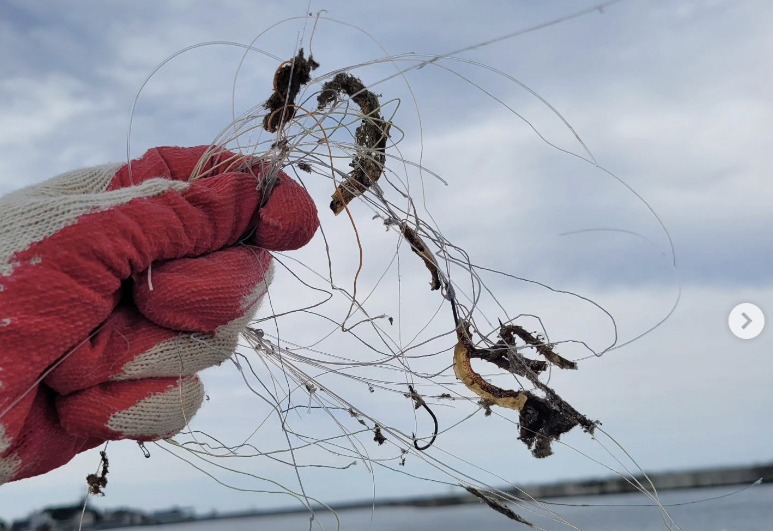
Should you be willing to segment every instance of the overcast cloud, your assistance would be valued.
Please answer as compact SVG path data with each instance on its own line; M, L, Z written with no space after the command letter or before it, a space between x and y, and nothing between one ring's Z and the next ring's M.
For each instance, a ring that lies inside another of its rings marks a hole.
M540 101L513 82L468 64L447 59L407 74L421 112L422 138L411 96L399 78L374 88L386 98L402 99L394 123L407 132L399 154L422 163L449 182L447 187L425 174L427 205L446 237L469 252L473 262L588 296L614 314L622 343L647 330L668 314L681 289L681 299L670 320L638 341L582 363L572 375L555 374L551 382L572 403L602 424L648 471L773 461L773 424L766 421L773 406L770 329L751 342L734 338L727 328L727 314L734 305L748 300L773 313L773 193L769 164L772 108L773 5L763 0L627 0L603 10L459 55L497 68L523 82L554 106L576 131L599 164L637 192L646 203L607 172L546 144L533 129L560 148L590 158L561 120ZM140 84L158 63L184 47L206 41L251 42L263 29L285 18L304 16L307 1L141 2L30 2L7 0L0 3L0 194L80 166L125 160L130 108ZM233 103L238 113L265 100L278 60L254 53L245 59L232 102L233 76L244 51L224 46L193 50L168 63L145 87L134 116L131 155L137 157L151 146L208 144L231 120ZM434 2L347 3L311 1L311 10L364 28L391 53L443 53L570 14L595 2ZM133 442L110 443L111 472L107 498L95 501L101 507L125 505L148 509L179 505L222 510L292 504L292 499L229 490L154 446L147 461ZM513 417L485 418L480 414L439 438L436 445L519 484L610 473L564 445L551 458L535 462L517 440ZM590 305L492 274L486 278L511 315L532 313L544 316L552 340L582 339L598 350L608 346L614 332L607 317ZM249 395L236 369L231 365L207 371L204 378L210 398L192 425L231 442L247 436L259 421L261 403ZM74 502L83 494L85 475L97 467L98 455L91 451L51 474L0 487L0 518L12 519L43 505ZM373 312L403 317L405 342L427 322L441 301L426 291L426 270L404 251L401 255L402 308L396 301L397 274L392 270L369 302ZM381 57L385 53L355 29L321 21L312 44L325 72ZM372 496L374 480L361 462L349 470L302 469L308 491L326 503ZM367 247L363 286L373 286L394 253L396 241L363 207L352 207ZM349 287L358 262L349 224L321 208L321 221L340 257L341 284ZM364 386L341 390L354 403L398 424L411 412L410 402L397 395L370 393ZM447 487L376 469L376 497L449 491ZM254 45L281 59L290 58L305 21L295 20L265 34ZM271 290L278 308L293 308L318 297L281 272ZM298 316L282 322L282 338L304 344L336 327L317 318L310 324ZM263 460L258 468L244 461L238 467L298 489L293 469ZM319 236L307 249L288 255L325 268L324 243ZM319 205L327 204L330 184L302 174ZM395 72L390 64L357 70L367 84ZM448 70L467 76L522 116L524 121ZM564 440L584 452L600 448L578 431ZM438 372L451 363L449 355L411 362ZM305 433L328 430L319 416L301 414ZM352 461L321 453L307 455L307 461L342 466ZM445 425L474 410L439 406ZM506 448L481 451L480 437L511 441ZM436 474L410 455L404 472ZM356 342L342 339L341 355L362 356ZM571 343L564 354L577 359L589 352ZM281 444L279 428L270 439L252 443ZM491 302L486 314L495 323L500 315ZM404 430L427 429L410 418ZM342 317L340 303L325 315ZM258 482L230 477L253 489ZM674 268L668 236L677 255ZM503 481L483 475L493 485Z

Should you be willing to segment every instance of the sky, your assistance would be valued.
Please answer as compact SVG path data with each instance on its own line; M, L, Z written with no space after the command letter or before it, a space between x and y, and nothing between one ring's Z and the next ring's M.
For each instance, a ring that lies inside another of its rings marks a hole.
M130 156L135 158L154 145L208 145L236 116L266 99L277 64L293 55L299 41L308 49L314 19L303 15L327 10L317 26L312 46L322 74L394 55L399 58L354 70L382 99L405 138L389 150L395 173L408 182L445 237L468 252L473 263L582 295L604 307L616 319L618 347L596 357L577 342L562 344L563 355L581 361L577 372L551 375L551 386L594 420L648 471L773 462L773 424L766 421L773 404L770 330L747 342L730 334L727 315L738 302L755 302L769 317L773 309L772 188L768 163L773 113L770 24L773 6L762 0L626 0L553 25L541 26L598 4L586 1L395 2L383 3L222 1L68 2L4 0L0 9L0 195L77 167L126 160L130 112L141 85L159 63L188 46L211 41L252 42L267 55L224 45L201 47L181 54L157 71L143 88L131 119ZM377 447L366 432L361 447L376 463L383 455L397 472L355 457L337 457L316 447L298 454L303 463L345 468L299 467L308 494L324 502L452 492L451 487L409 475L454 482L431 463L457 467L490 484L524 484L607 475L621 468L606 452L613 441L573 430L549 459L536 461L517 440L516 415L475 413L474 402L434 403L444 431L425 459L412 451L401 466L394 446ZM263 457L219 460L238 472L216 471L213 478L168 453L172 446L149 446L149 460L131 441L109 444L111 466L107 496L93 501L97 507L128 506L151 510L177 505L203 512L293 505L291 496L226 489L217 480L248 490L280 490L246 473L251 473L299 490L295 467ZM426 289L426 269L379 223L362 203L352 205L366 256L361 282L372 315L394 315L396 342L405 347L427 340L449 323L432 317L443 302ZM582 340L599 353L613 343L615 330L607 316L588 301L489 273L483 278L509 313L541 315L553 341ZM233 364L204 372L209 399L190 426L230 443L249 436L266 413ZM0 517L10 521L44 505L76 502L83 494L85 475L96 469L100 457L92 450L50 474L0 486ZM362 410L408 433L429 430L406 398L326 375L319 380ZM348 288L359 263L350 223L326 210L331 182L316 175L299 174L317 202L340 284ZM319 343L349 358L375 356L320 316L297 314L264 325L287 341L310 346ZM271 292L274 314L320 298L281 267ZM409 350L413 369L444 373L447 385L452 344L446 338ZM278 257L294 272L313 278L295 259L324 274L328 265L320 234L306 249ZM292 418L294 428L319 439L336 428L323 413L305 406ZM384 82L398 68L407 69L425 54L442 55L528 28L538 29L459 53ZM251 442L262 452L286 443L275 417ZM335 298L322 313L340 322L349 306ZM492 299L480 305L492 323L502 316ZM401 159L420 163L448 183L401 163Z

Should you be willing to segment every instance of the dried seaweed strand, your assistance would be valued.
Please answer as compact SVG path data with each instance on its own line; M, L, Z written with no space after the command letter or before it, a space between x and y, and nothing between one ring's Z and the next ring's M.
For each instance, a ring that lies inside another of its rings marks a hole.
M109 467L109 463L106 452L104 450L100 452L101 473L99 475L95 474L91 474L87 475L86 480L88 487L88 492L93 495L99 495L104 496L104 492L103 490L106 486L108 482L107 477Z
M499 341L492 346L485 348L473 348L469 350L470 358L478 358L493 364L502 369L519 376L527 376L528 371L539 374L545 371L548 366L547 362L539 360L534 360L521 356L516 356L516 363L513 362L513 357L514 349L512 345L503 341Z
M362 122L355 132L355 142L359 149L357 154L350 164L352 170L344 181L336 188L329 208L337 215L356 197L362 194L374 183L378 180L383 172L386 158L385 151L391 125L386 122L379 112L380 104L376 95L368 90L361 80L347 73L340 73L324 84L318 98L318 110L322 110L328 106L334 104L340 94L347 94L359 107L363 116Z
M552 364L562 369L568 369L577 370L577 364L559 355L553 350L552 345L545 343L518 325L506 325L501 327L500 332L500 336L505 343L512 345L514 341L513 335L516 335L529 345L533 347Z
M273 92L263 106L269 111L264 118L263 125L264 129L269 132L276 132L284 124L288 122L294 117L296 110L295 99L302 86L308 83L311 78L310 73L320 65L311 56L305 60L303 48L300 48L295 58L280 65L275 74L273 85Z
M517 514L510 508L499 501L476 489L470 486L463 486L468 492L481 500L494 510L504 515L510 519L514 520L527 526L532 528L536 527L532 523L526 520Z
M413 251L421 258L431 274L431 282L430 284L431 290L438 290L441 286L437 261L434 256L423 241L418 235L414 229L410 227L406 222L401 223L401 232L410 245Z
M472 391L483 399L507 409L522 410L528 398L525 392L502 389L488 382L472 369L470 361L472 346L465 323L460 321L457 328L457 335L458 341L454 351L453 367L455 375Z

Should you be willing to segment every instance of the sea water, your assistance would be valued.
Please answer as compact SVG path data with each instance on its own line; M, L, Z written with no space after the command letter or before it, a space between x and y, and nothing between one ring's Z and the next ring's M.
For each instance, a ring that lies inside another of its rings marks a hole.
M773 484L755 486L737 494L712 500L702 501L736 491L739 487L729 487L679 490L661 493L660 498L671 516L683 531L773 531ZM398 507L338 511L341 531L509 531L527 528L480 504L428 508ZM650 501L640 494L625 494L545 500L553 503L570 505L550 505L551 509L579 529L597 531L660 531L666 529L657 506L639 506ZM141 528L150 531L202 531L206 530L229 531L265 530L270 531L301 531L309 529L309 514L304 514L285 515L202 521ZM547 529L563 530L571 527L537 517L526 508L513 506L514 510L526 519ZM321 513L316 516L327 530L336 530L336 520L329 514Z

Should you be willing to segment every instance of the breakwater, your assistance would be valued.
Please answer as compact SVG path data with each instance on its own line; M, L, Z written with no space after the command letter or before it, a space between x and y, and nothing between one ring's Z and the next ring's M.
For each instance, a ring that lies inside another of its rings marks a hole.
M520 490L500 489L520 498L534 498L538 499L628 493L637 491L637 481L646 488L650 489L649 480L658 491L680 489L740 485L750 485L759 480L765 483L773 482L773 462L768 464L739 467L722 467L707 469L651 473L647 474L649 481L643 476L635 476L636 481L631 478L613 477L523 486ZM433 507L478 502L477 497L464 493L457 495L375 501L376 506L398 506ZM334 506L337 510L375 505L372 501L365 503L353 503Z
M706 469L666 472L648 473L647 477L659 491L679 489L740 485L750 485L759 480L765 483L773 482L773 462L768 464L739 467L721 467ZM518 490L500 489L520 498L533 498L538 499L625 493L637 491L637 482L630 478L611 477L605 478L559 482L526 486ZM464 491L459 494L439 496L373 500L362 500L345 503L331 504L335 511L376 507L437 507L481 502L478 498ZM209 518L231 518L263 516L301 512L307 512L304 507L262 511L251 511L236 513L213 515ZM649 482L642 476L635 476L638 482L649 489Z

